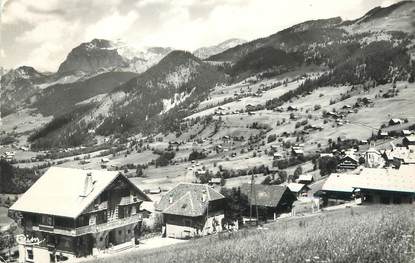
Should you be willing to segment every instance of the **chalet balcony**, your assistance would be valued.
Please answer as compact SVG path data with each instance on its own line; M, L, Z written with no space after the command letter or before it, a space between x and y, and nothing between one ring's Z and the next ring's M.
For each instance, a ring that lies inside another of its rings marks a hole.
M111 221L105 223L94 225L89 225L76 228L69 228L38 225L40 226L33 226L32 229L34 231L39 231L69 236L79 236L92 233L96 233L109 230L120 227L126 226L135 223L139 222L143 219L141 214L137 214L128 217L115 219Z

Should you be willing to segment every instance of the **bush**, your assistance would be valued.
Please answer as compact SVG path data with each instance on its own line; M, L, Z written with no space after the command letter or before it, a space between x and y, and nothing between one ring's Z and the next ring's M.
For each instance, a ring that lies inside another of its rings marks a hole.
M189 154L188 160L190 161L194 160L203 159L207 157L207 155L203 152L199 152L195 150L193 151Z
M276 141L277 137L276 134L272 134L268 136L267 141L269 143L274 142L272 141Z

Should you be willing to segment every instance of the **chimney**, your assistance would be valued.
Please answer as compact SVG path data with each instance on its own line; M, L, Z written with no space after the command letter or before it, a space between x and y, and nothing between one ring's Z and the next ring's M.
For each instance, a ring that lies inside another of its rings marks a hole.
M207 199L206 190L204 190L202 194L202 201L203 203L207 201Z
M172 204L173 202L173 198L171 194L169 197L169 203Z
M92 192L93 188L93 184L92 175L89 171L86 175L82 192L80 196L83 197L89 196L87 195Z

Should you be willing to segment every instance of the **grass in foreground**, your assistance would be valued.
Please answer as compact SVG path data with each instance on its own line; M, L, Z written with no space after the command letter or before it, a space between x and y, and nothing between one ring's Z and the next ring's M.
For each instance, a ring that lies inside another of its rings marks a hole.
M266 229L260 230L254 229L242 230L236 233L226 233L199 239L189 242L164 248L145 251L134 251L99 260L97 262L108 263L145 262L250 262L389 262L415 262L415 206L378 206L360 207L324 213L318 216L307 218L281 221L266 225Z

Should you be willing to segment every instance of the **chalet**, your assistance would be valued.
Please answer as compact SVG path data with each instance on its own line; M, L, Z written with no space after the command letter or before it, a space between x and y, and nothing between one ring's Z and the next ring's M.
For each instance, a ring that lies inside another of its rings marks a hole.
M278 112L284 112L284 111L283 107L280 106L275 108L274 107L273 111Z
M214 233L221 232L224 221L225 197L215 190L207 185L186 183L181 183L162 196L161 200L156 206L156 211L163 213L164 220L163 235L169 237L182 239L205 235Z
M222 178L218 177L216 178L212 178L209 180L209 184L212 185L220 185L222 180Z
M351 109L352 107L353 106L347 104L343 106L342 109Z
M378 137L381 138L388 138L389 137L389 133L386 131L382 131L380 130L378 134Z
M413 133L409 130L405 129L402 130L402 135L404 136L408 136L412 134Z
M280 214L290 212L293 203L296 199L295 195L291 192L287 186L273 185L251 184L242 184L241 189L241 194L246 196L249 203L253 207L252 212L253 217L257 216L256 215L256 211L258 210L258 217L264 219L275 219ZM247 213L243 216L249 216Z
M386 204L415 203L415 165L404 165L397 169L365 169L353 184L353 188L359 193L364 203L379 203Z
M349 200L353 199L353 192L356 179L360 176L359 174L345 173L334 173L329 176L325 182L322 187L321 194L326 203L329 199L342 200Z
M280 153L274 153L273 155L273 159L276 160L278 160L282 158L282 154Z
M353 170L357 168L359 164L359 160L353 155L349 154L347 154L342 158L341 158L338 165L337 164L337 169L342 170Z
M326 113L327 116L330 116L336 119L341 117L340 116L340 115L337 114L337 113L329 111L329 112Z
M367 150L364 155L365 163L365 167L370 168L377 168L382 167L385 163L381 153L374 148L373 149L372 147Z
M287 107L287 111L298 111L298 107L290 105Z
M56 167L50 167L42 177L10 207L10 211L20 213L22 227L24 234L18 238L20 262L38 262L43 263L61 261L68 259L99 254L109 249L116 250L120 247L126 248L133 245L138 234L142 219L140 210L140 206L143 201L152 201L127 178L120 173L96 170L85 170Z
M411 136L407 136L403 138L402 143L404 146L415 145L415 135L409 135Z
M301 147L292 147L292 154L295 156L303 156L304 154L303 148Z
M310 189L306 184L294 183L288 183L287 186L291 192L295 194L298 197L305 195L307 195L307 193Z
M313 182L314 180L313 175L311 174L302 174L302 176L301 174L297 180L296 179L297 183L307 184L305 185L307 185Z
M404 122L404 120L396 118L391 119L389 121L389 125L392 125L390 126L394 125L403 124Z

